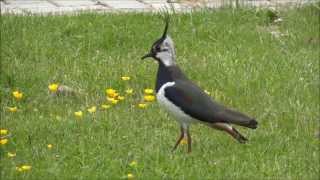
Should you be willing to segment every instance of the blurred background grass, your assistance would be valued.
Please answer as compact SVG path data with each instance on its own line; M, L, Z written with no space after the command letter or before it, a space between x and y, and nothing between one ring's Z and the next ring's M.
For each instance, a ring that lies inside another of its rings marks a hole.
M103 14L84 13L76 16L2 16L1 41L1 128L9 129L10 135L8 144L1 146L1 177L7 179L38 179L39 177L49 179L98 179L105 178L116 179L125 178L129 172L139 179L317 179L319 174L319 140L316 136L319 130L319 10L309 6L283 10L277 13L284 20L280 23L272 23L267 10L223 8L215 11L204 10L191 13L173 15L169 32L176 44L177 62L189 77L204 89L208 90L215 99L224 104L256 117L260 124L259 128L255 131L240 129L249 139L249 144L241 145L223 133L200 126L193 126L191 131L194 141L192 154L187 155L183 145L174 154L170 151L179 133L179 128L171 117L166 115L155 102L146 109L140 109L135 106L141 101L144 88L154 87L157 65L151 61L143 61L139 58L146 53L155 39L161 35L164 24L159 15L145 13ZM105 111L98 110L94 115L88 114L85 109L94 105L99 106L105 102L105 89L109 87L116 89L123 94L125 89L133 88L135 93L113 107ZM48 95L47 85L54 82L67 85L80 92L75 96L55 97ZM12 98L11 92L18 89L24 93L24 98L18 102ZM16 165L27 164L32 166L31 172L16 172ZM83 110L85 114L82 120L75 120L74 111ZM18 113L9 113L7 107L18 106ZM125 75L130 76L131 80L127 82L121 81L120 77ZM7 152L16 152L17 156L13 158L7 157ZM136 167L128 166L133 159L139 163ZM54 144L52 149L47 149L47 144Z

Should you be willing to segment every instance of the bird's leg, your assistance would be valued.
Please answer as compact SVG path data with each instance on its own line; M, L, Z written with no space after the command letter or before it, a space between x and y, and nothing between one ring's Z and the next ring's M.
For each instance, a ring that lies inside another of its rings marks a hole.
M182 125L180 129L181 131L181 132L180 136L177 141L172 150L173 152L175 150L180 143L181 141L184 137L184 131Z
M188 127L186 133L187 131L187 136L188 148L188 153L191 153L191 142L192 144L191 136L189 130L189 128Z
M242 143L244 143L248 140L242 135L234 128L229 124L225 123L213 123L208 125L211 127L219 130L221 130L227 132L229 134L239 142Z

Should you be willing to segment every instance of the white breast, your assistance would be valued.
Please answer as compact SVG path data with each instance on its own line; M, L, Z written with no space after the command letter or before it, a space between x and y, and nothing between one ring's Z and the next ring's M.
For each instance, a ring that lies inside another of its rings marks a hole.
M172 86L176 83L174 82L168 82L161 86L161 87L157 93L157 100L160 105L167 111L174 116L175 116L176 120L178 120L178 122L185 126L189 126L187 125L196 121L191 117L185 113L178 107L168 100L165 96L165 88Z

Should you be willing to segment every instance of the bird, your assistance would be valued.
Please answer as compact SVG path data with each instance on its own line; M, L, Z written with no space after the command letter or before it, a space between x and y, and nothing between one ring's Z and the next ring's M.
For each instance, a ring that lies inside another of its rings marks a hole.
M173 115L180 125L180 134L172 150L173 152L175 150L184 138L187 142L187 150L188 154L192 151L191 147L192 141L189 129L190 129L191 124L195 124L200 123L215 129L223 131L230 135L240 143L245 143L248 139L245 137L231 125L237 125L253 129L257 128L259 122L245 114L224 106L214 100L197 85L190 80L182 71L176 62L176 55L174 43L171 37L167 34L169 23L168 17L165 21L165 27L162 36L153 43L149 52L140 59L153 59L157 61L158 67L155 88L157 100L161 107Z

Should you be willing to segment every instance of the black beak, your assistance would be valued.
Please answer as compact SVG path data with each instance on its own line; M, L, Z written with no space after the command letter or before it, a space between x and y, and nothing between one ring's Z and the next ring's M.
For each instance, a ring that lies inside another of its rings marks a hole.
M153 54L151 52L145 55L141 58L142 60L149 57L153 57Z

